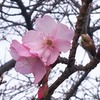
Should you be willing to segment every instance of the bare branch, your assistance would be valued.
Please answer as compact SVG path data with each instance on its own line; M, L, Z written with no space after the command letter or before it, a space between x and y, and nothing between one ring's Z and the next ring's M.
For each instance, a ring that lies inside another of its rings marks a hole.
M21 10L22 14L25 19L26 25L28 30L32 30L33 28L32 29L31 16L27 13L26 9L21 0L12 0L10 1L15 1L17 3Z

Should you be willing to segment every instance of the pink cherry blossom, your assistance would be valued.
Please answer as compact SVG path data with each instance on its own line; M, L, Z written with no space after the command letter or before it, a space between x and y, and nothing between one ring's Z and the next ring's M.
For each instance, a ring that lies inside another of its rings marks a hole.
M43 77L46 73L45 65L44 65L43 61L39 58L37 54L33 53L33 54L29 52L29 49L24 46L24 45L19 43L18 41L14 40L13 40L11 44L10 49L11 51L10 52L14 60L16 60L15 69L17 71L23 74L28 74L33 73L35 77L35 79L34 83L38 83Z
M57 59L61 52L67 52L70 48L71 44L70 42L74 34L73 33L72 29L70 29L65 25L58 22L58 23L55 22L53 18L47 15L45 15L41 18L37 18L35 23L36 25L36 29L34 30L28 31L24 36L22 40L24 45L29 48L31 53L35 53L34 52L38 54L47 65L53 64Z

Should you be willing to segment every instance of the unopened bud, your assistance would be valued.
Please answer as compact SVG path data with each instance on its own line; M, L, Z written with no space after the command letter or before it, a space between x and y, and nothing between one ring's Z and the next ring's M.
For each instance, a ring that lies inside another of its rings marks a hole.
M88 35L84 34L82 34L81 37L82 37L81 41L82 47L86 50L93 56L95 56L96 52L96 49L93 41Z
M47 84L43 84L43 85L39 87L38 94L38 98L39 100L43 99L44 100L43 98L45 98L45 97L48 93L48 85Z

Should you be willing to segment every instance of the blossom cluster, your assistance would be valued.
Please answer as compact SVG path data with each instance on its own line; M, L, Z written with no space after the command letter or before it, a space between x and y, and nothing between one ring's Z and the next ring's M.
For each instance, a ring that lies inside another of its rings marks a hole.
M13 40L10 47L10 52L13 59L16 60L15 69L17 71L23 74L26 74L33 73L35 79L34 83L39 83L45 75L47 71L46 68L48 66L49 66L54 63L57 59L61 52L67 52L70 48L71 44L70 40L71 42L73 35L73 30L68 28L67 26L61 23L55 21L51 16L45 15L41 18L37 18L35 22L35 30L31 30L26 32L26 33L22 38L22 43L20 43L16 40Z

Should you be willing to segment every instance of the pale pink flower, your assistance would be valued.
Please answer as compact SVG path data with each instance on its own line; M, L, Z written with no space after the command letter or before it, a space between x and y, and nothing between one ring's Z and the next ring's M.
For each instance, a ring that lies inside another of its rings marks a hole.
M29 52L29 49L24 46L24 45L19 43L18 41L14 40L13 40L11 44L10 49L11 51L10 52L14 60L16 60L15 69L17 71L23 74L28 74L33 73L35 78L34 84L35 83L37 83L42 79L46 72L45 66L43 62L38 56L38 55L33 53L33 54Z
M72 29L70 29L65 25L58 22L58 23L55 22L53 18L47 15L46 15L41 18L37 18L36 21L36 29L34 30L28 31L24 36L22 40L24 45L30 49L30 52L34 53L34 52L38 54L47 65L53 64L57 59L61 52L67 52L70 48L71 44L70 42L73 36L73 32Z

